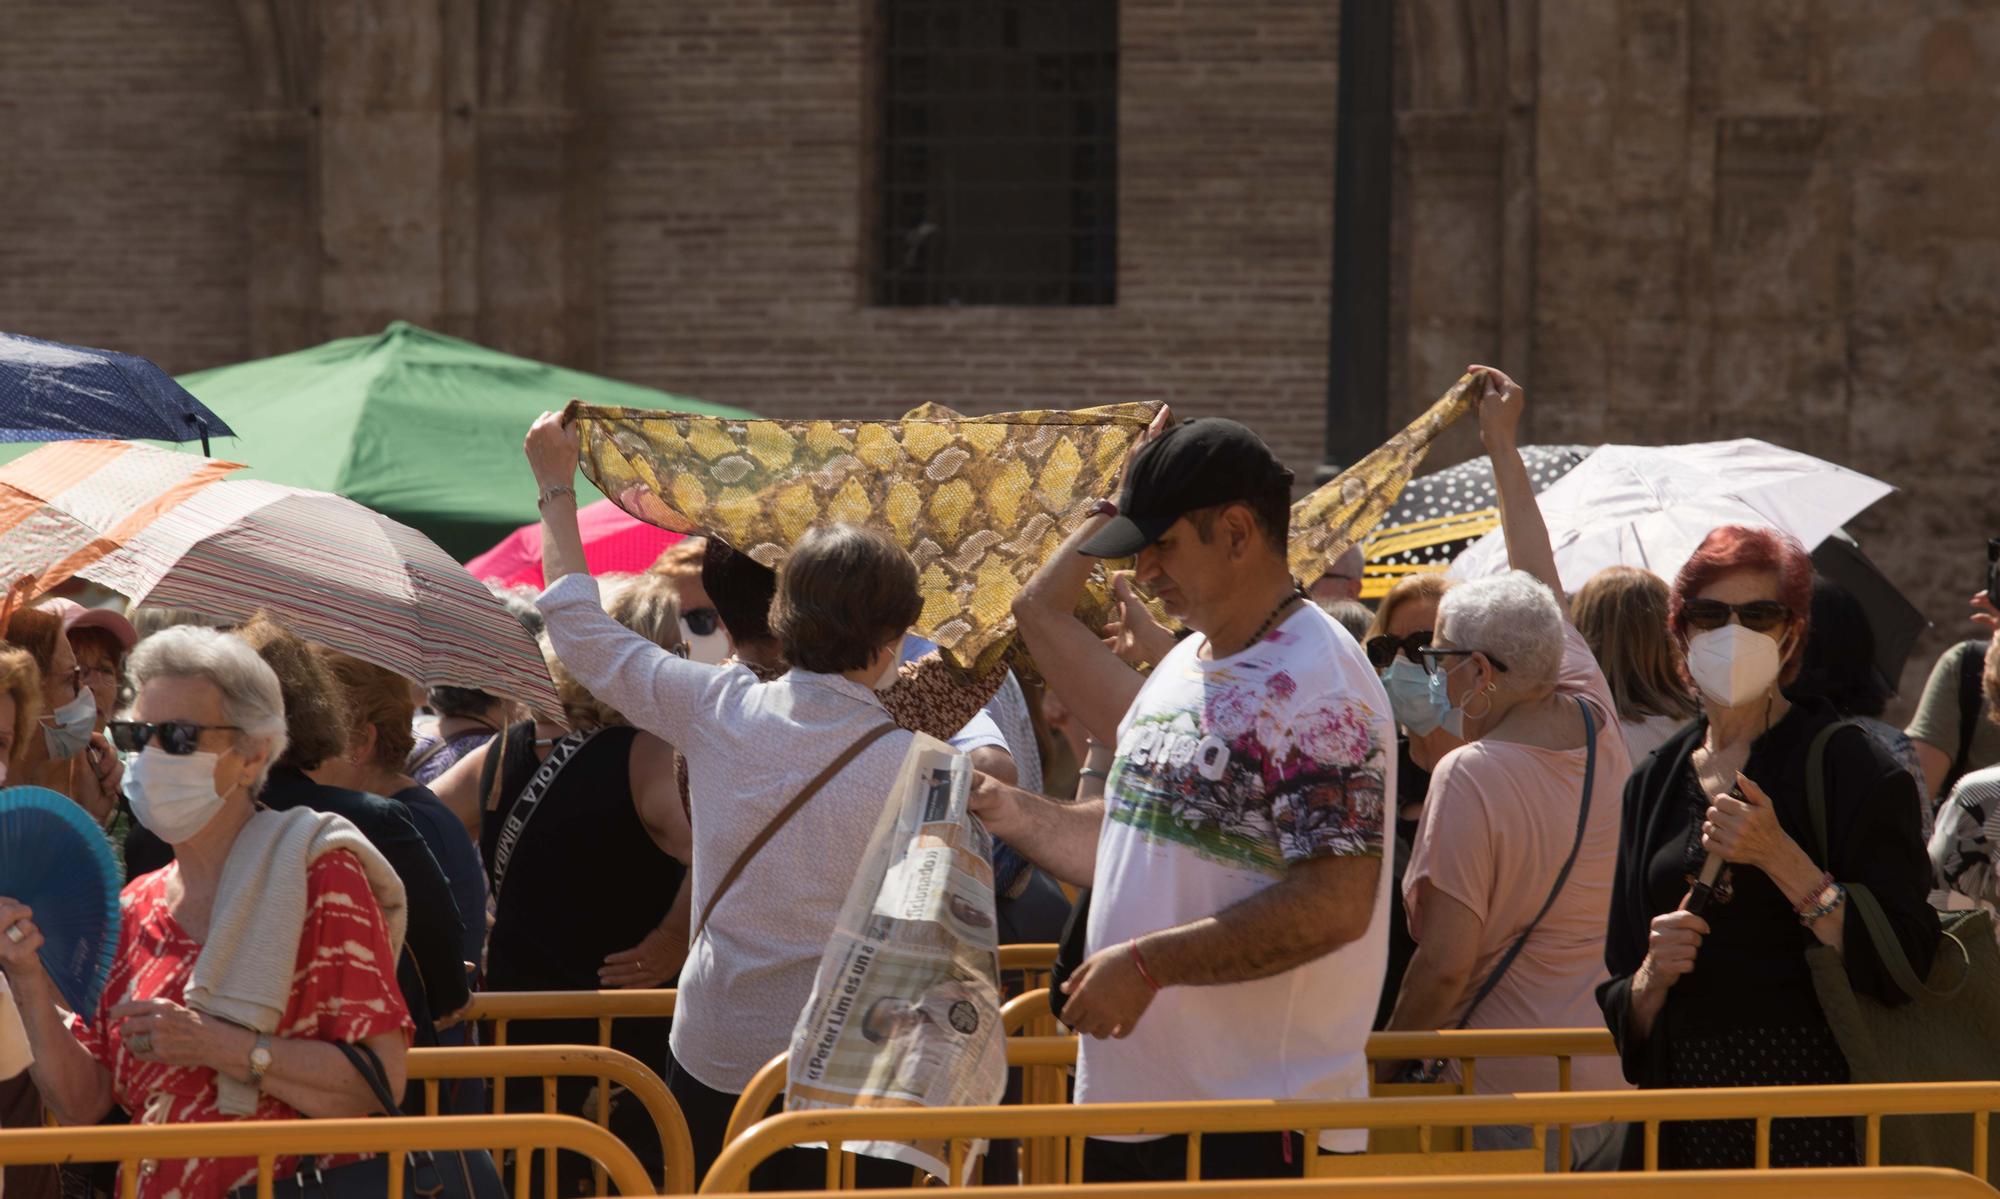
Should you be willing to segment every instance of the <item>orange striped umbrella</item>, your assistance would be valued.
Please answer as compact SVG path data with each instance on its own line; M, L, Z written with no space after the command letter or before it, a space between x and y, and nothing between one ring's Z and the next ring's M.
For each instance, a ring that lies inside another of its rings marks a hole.
M487 588L423 534L343 496L246 479L208 488L79 571L82 576L140 600L189 607L239 621L263 609L301 636L423 683L475 688L528 702L542 711L559 712L561 705L536 642Z
M77 440L49 444L0 468L0 581L8 586L6 601L0 601L0 626L16 605L55 587L114 550L180 504L242 465L123 441Z

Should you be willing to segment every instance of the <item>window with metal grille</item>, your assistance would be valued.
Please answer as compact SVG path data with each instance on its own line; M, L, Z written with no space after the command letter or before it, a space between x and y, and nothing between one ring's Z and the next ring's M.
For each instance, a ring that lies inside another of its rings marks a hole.
M1115 302L1117 0L880 0L881 98L876 236L871 296L878 305L1105 305Z

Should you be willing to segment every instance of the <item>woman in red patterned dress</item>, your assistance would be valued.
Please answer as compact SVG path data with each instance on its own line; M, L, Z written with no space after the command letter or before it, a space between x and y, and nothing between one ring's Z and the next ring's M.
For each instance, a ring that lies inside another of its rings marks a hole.
M32 1073L48 1105L65 1124L95 1124L117 1103L141 1124L231 1121L219 1105L219 1076L257 1088L253 1119L372 1115L378 1104L359 1074L332 1042L363 1043L380 1055L394 1091L403 1087L409 1018L396 983L391 935L359 858L347 848L320 853L306 871L306 904L289 997L275 1032L267 1035L191 1010L184 1002L196 962L210 938L249 926L268 936L268 923L213 909L219 882L233 846L256 809L252 799L286 741L285 717L277 677L245 642L212 630L184 626L158 634L137 648L129 664L137 693L133 723L117 730L140 747L127 784L135 815L175 848L175 863L135 880L124 889L118 960L96 1012L66 1014L36 952L43 941L26 906L0 897L0 962L22 1011L35 1059ZM147 1162L137 1188L141 1199L218 1199L255 1176L255 1162L248 1158ZM277 1178L294 1172L297 1159L278 1159Z

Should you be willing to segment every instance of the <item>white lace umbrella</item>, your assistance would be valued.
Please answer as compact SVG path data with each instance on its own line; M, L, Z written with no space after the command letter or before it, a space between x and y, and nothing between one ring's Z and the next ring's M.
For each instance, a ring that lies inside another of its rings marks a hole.
M1659 447L1608 445L1600 448L1539 495L1563 585L1573 593L1598 571L1617 564L1644 568L1670 581L1713 528L1734 524L1773 528L1792 534L1810 551L1852 518L1895 489L1886 483L1818 458L1751 438L1730 441ZM1453 561L1450 576L1463 579L1498 574L1508 569L1503 534L1495 530Z

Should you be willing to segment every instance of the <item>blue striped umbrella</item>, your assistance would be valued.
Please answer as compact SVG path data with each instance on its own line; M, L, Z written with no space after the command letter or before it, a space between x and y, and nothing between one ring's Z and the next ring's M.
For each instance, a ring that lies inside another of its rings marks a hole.
M471 687L524 701L548 713L562 710L537 644L487 588L423 534L344 497L256 480L213 483L77 573L141 601L185 607L235 621L265 610L302 637L429 685Z

